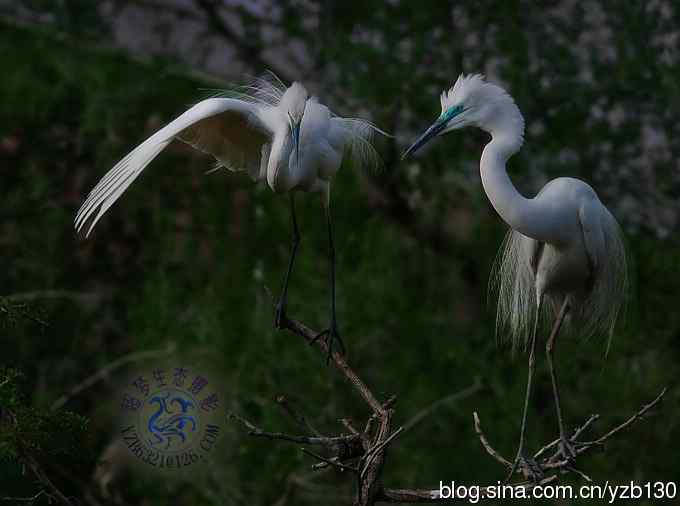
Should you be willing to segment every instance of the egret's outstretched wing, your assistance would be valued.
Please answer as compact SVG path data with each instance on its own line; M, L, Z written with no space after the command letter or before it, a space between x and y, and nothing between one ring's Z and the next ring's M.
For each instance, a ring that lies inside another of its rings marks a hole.
M143 142L111 169L92 190L76 215L75 226L79 232L88 222L87 236L102 216L140 174L147 165L174 139L182 140L197 149L215 157L220 164L232 170L247 170L253 178L261 177L262 159L268 157L268 146L271 141L272 131L263 118L262 106L240 100L227 98L210 98L197 104Z
M365 169L374 169L381 166L381 159L374 147L372 143L373 137L377 133L387 136L391 136L368 121L357 118L352 118L332 117L329 135L331 143L336 146L342 146L343 150L350 158L353 164L361 167Z

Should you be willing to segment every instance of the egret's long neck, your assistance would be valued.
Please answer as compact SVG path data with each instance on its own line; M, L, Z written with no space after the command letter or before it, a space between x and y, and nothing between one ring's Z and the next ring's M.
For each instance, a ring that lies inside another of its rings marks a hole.
M290 173L288 165L290 155L293 145L290 133L287 127L281 129L275 133L268 162L267 173L267 181L272 190L277 191L287 191L287 186L286 181Z
M501 103L496 104L498 109L494 119L481 127L491 134L492 138L483 151L480 163L481 178L484 189L493 206L503 220L513 229L529 237L539 240L545 240L544 234L533 210L533 201L524 197L515 187L509 177L506 170L506 163L509 158L520 149L523 143L524 121L520 110L508 95Z

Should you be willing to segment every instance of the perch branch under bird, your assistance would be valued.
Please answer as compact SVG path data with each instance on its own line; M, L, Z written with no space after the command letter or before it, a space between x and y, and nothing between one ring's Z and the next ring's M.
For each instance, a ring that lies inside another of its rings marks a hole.
M474 427L482 445L489 455L509 470L523 475L524 479L538 478L537 482L543 484L550 483L558 479L558 474L574 473L589 482L593 480L588 475L575 467L572 459L565 458L559 447L560 439L556 439L544 445L533 455L532 460L535 464L535 469L527 470L514 466L512 462L503 457L499 452L492 447L481 427L481 423L477 412L473 412ZM615 426L597 438L586 441L581 440L581 436L600 418L600 414L593 414L580 426L573 433L569 438L569 442L573 445L578 457L595 449L603 449L606 442L639 421L662 401L668 389L664 388L654 400L644 405L636 412L620 424ZM521 483L523 487L527 483Z
M266 431L239 415L231 413L230 417L238 422L254 437L288 442L300 445L303 453L316 461L311 468L316 471L333 468L352 477L356 485L353 506L367 506L382 502L422 502L424 490L408 489L390 489L383 486L382 473L386 460L387 450L398 441L399 436L414 426L439 406L468 397L482 388L481 380L477 377L471 386L439 401L415 415L411 420L396 428L393 421L395 411L396 395L381 401L348 363L346 356L332 349L330 353L330 362L344 377L370 408L371 413L363 424L363 428L357 427L350 419L341 419L340 423L346 431L337 435L323 435L311 425L307 419L294 408L285 396L279 396L276 401L306 435L296 435ZM325 353L329 353L327 341L316 339L318 332L296 320L287 317L281 321L281 328L300 336L309 344L315 345Z
M381 401L350 365L345 355L334 350L330 354L330 362L343 376L369 407L371 413L361 426L348 419L340 419L344 431L334 435L322 434L283 394L277 397L276 402L302 432L302 436L265 430L242 416L232 413L229 417L244 427L250 436L271 441L280 441L301 445L300 451L315 461L310 469L317 471L333 469L351 478L356 483L352 506L369 506L380 503L442 503L457 502L461 499L440 496L440 489L387 488L381 479L387 460L387 450L398 442L399 436L415 426L442 404L459 401L474 394L482 389L482 381L478 378L467 388L443 398L422 410L401 426L396 427L393 422L395 413L396 395ZM557 482L560 474L573 473L586 480L591 480L586 474L573 466L573 462L561 457L559 438L544 445L533 457L539 467L532 476L525 475L525 479L511 486L528 489ZM659 404L665 394L665 389L652 402L644 406L624 422L592 441L581 441L581 436L599 418L593 414L570 438L580 456L603 446L606 441L628 428ZM317 346L325 355L329 353L327 341L316 339L318 332L299 321L285 317L281 323L281 328L303 338L306 343ZM511 469L513 464L491 446L482 430L478 414L474 413L475 430L487 452L505 467ZM485 497L494 485L479 488L480 497ZM516 473L521 473L524 468L518 468Z

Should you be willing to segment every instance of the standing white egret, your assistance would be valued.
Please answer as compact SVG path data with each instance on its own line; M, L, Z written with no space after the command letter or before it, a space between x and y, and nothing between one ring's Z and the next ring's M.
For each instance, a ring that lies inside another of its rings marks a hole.
M514 187L506 172L505 163L523 144L524 122L521 112L509 94L499 86L485 81L481 75L460 76L452 88L441 95L442 114L434 123L406 152L404 156L410 155L436 136L467 126L475 126L489 133L491 137L481 156L480 170L483 187L494 208L510 229L500 254L496 278L499 294L497 323L499 327L508 326L515 346L521 343L530 348L528 377L518 452L511 473L519 466L532 475L533 463L525 451L525 430L535 364L536 332L540 318L554 318L554 325L545 345L551 376L560 434L560 451L566 459L574 459L576 452L565 431L560 403L560 396L553 358L556 339L565 318L574 334L586 336L599 331L608 332L610 340L617 316L626 296L627 288L626 255L621 231L614 217L601 202L592 188L581 180L563 177L555 179L546 184L535 198L526 198Z
M330 320L328 328L318 335L328 340L329 357L336 340L342 352L344 348L337 326L335 303L335 259L330 209L330 183L346 155L352 156L356 164L376 163L378 156L370 142L373 132L385 133L362 119L337 117L314 97L310 97L305 87L297 81L287 88L272 74L270 79L259 79L234 98L216 97L201 101L138 146L109 171L90 193L76 215L75 226L78 231L86 228L86 237L105 213L159 153L175 139L182 141L201 151L212 155L217 161L217 165L233 171L246 170L255 182L266 181L275 193L289 193L293 235L292 250L275 316L275 327L280 328L285 316L289 280L300 239L295 210L294 193L298 191L320 193L323 198L328 230L330 275Z

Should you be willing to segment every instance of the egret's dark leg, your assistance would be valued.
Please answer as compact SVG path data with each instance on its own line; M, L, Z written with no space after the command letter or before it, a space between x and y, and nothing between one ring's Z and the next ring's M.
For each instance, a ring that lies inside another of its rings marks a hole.
M345 347L337 328L336 307L336 295L335 254L332 224L330 208L330 204L328 201L325 207L327 223L329 251L328 251L330 279L330 304L329 327L315 336L313 343L321 337L325 337L327 346L327 361L328 363L334 350L334 346L337 342L339 353L345 354Z
M538 302L534 324L529 345L530 347L527 384L520 432L520 437L518 449L515 460L507 477L506 481L510 479L520 465L527 475L537 481L540 477L541 471L533 460L526 454L525 447L528 412L531 396L532 386L535 369L536 347L536 337L541 308L542 296Z
M559 390L555 366L553 357L554 353L556 339L565 318L569 310L569 303L568 298L565 298L546 345L546 353L552 381L553 391L557 414L560 436L560 451L565 459L572 459L576 457L576 451L575 447L570 441L566 434L561 407Z
M288 287L291 273L293 268L295 258L300 241L301 240L297 222L295 207L294 193L290 192L290 201L291 217L293 232L291 252L287 270L284 279L283 288L275 310L275 319L274 324L275 328L280 329L286 316L286 311Z

